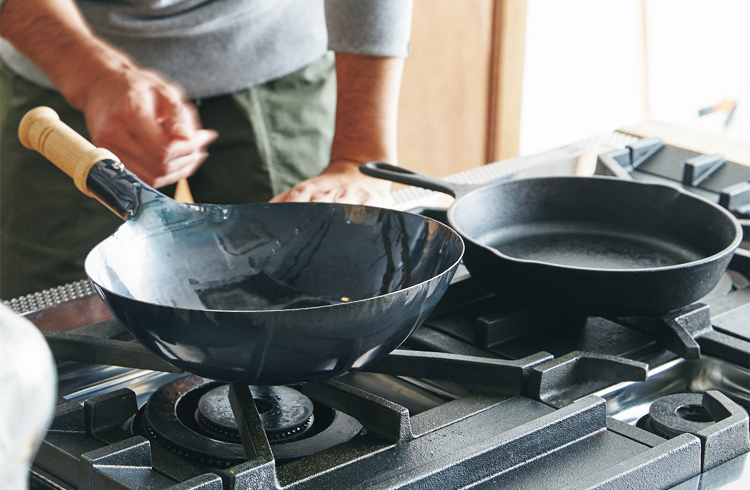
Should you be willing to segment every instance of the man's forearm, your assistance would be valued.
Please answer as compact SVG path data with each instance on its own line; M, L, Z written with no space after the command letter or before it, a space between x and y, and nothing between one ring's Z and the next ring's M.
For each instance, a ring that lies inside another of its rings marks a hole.
M93 33L72 0L6 0L0 13L0 34L38 67L52 82L71 105L84 113L91 143L114 152L126 166L149 185L159 187L192 175L207 156L207 147L217 136L214 131L202 129L196 108L185 98L182 88L155 72L138 66L124 53L108 44Z
M387 161L395 164L397 160L396 135L397 127L398 101L404 60L400 58L391 58L342 53L336 53L336 62L338 93L335 134L332 146L331 160L344 159L362 162L373 160Z
M118 69L133 64L128 56L110 46L94 35L72 0L6 0L0 12L0 35L37 66L55 85L74 107L81 109L87 88L109 69Z

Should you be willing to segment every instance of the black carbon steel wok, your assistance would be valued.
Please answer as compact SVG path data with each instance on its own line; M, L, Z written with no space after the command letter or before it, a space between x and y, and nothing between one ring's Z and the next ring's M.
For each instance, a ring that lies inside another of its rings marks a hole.
M194 374L223 381L263 385L294 384L332 377L362 366L394 350L423 321L445 292L463 254L463 241L450 227L414 214L363 206L317 203L264 203L229 206L180 204L144 184L122 166L109 151L98 149L64 125L50 108L30 110L18 128L23 145L37 150L74 178L79 189L96 198L126 220L116 233L96 246L87 257L84 269L112 313L138 340L172 364Z
M378 162L370 162L359 168L367 175L447 193L457 198L448 210L448 222L463 237L466 247L464 261L471 274L490 289L523 303L569 309L590 315L623 316L659 314L687 305L703 297L716 285L742 238L741 225L728 211L709 201L670 186L600 177L553 177L497 181L477 186L453 184Z

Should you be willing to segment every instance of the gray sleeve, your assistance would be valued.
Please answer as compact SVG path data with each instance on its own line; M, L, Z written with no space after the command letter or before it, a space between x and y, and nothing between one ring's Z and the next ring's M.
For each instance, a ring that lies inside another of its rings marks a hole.
M412 0L326 0L326 18L329 36L328 47L334 51L378 56L405 57L409 54L409 41L411 32L412 10Z

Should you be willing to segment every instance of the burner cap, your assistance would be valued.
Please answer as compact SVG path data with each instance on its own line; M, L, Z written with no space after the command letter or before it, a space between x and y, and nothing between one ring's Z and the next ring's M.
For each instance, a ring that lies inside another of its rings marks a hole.
M250 386L251 392L260 416L263 427L270 441L282 441L302 435L312 425L313 411L313 405L309 398L294 389L283 387L260 387ZM196 420L205 428L216 435L223 435L234 441L240 441L239 433L233 412L228 397L229 385L222 385L207 392L200 398L196 412Z
M684 433L690 433L694 434L716 423L703 406L703 395L699 393L685 393L665 396L653 402L649 410L648 418L645 422L647 429L666 438L671 438Z

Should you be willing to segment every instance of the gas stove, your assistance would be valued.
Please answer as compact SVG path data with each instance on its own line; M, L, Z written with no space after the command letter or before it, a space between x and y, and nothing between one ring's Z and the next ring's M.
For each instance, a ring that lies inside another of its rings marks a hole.
M58 361L60 399L52 425L31 468L32 489L149 489L467 488L746 488L750 481L750 434L747 411L750 407L750 249L745 241L718 285L701 301L657 318L605 318L517 306L484 289L461 267L435 311L395 352L357 371L331 380L286 387L228 385L180 372L140 346L110 314L86 280L7 302L43 330ZM648 180L670 180L692 157L656 141L615 133L529 157L519 157L452 177L455 182L577 173L584 164L602 174ZM729 161L717 166L710 172L699 165L700 181L682 182L745 218L742 188L750 177ZM409 188L394 194L399 207L444 220L445 211L432 193ZM741 180L720 186L715 182L728 167Z

